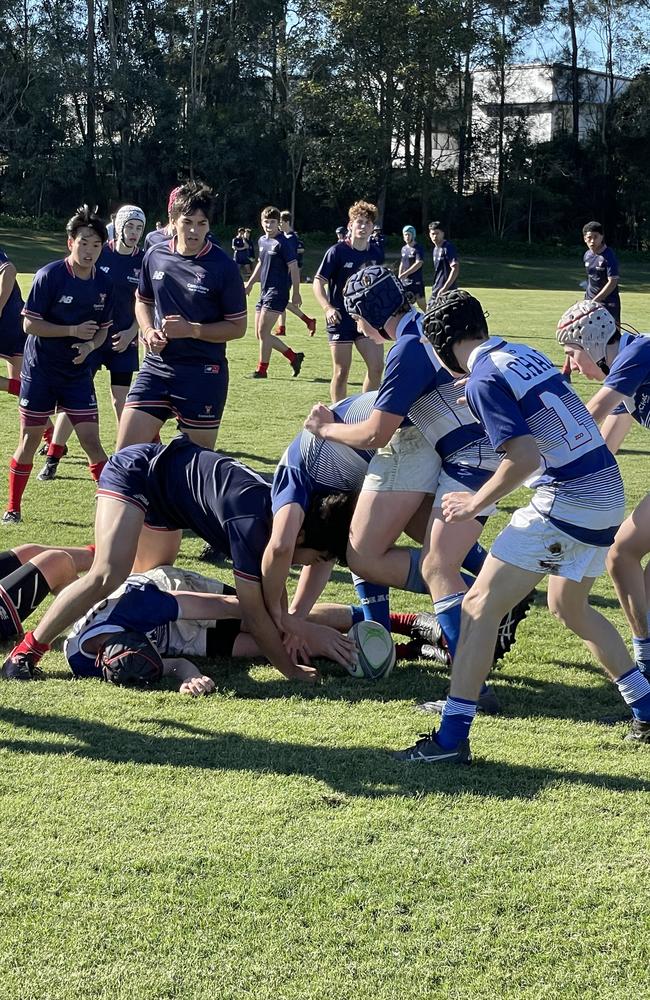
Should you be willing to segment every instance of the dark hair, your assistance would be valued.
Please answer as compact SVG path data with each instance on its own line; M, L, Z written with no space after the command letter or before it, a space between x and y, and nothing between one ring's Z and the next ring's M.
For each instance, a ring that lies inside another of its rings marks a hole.
M338 493L329 495L315 494L312 498L302 526L303 536L302 546L327 553L337 560L342 565L347 565L346 554L350 531L350 525L358 497L358 493Z
M189 216L201 210L206 217L211 222L214 207L215 197L213 191L206 185L200 182L192 181L180 187L174 199L170 212L170 220L175 221L182 215Z
M106 226L102 219L97 215L97 205L92 209L85 204L78 208L75 214L69 220L66 225L66 232L69 237L74 239L81 228L89 228L93 230L102 241L103 243L107 241L108 235Z
M290 211L285 210L280 213L280 221L283 222L292 223L292 216Z
M594 232L604 236L604 230L603 225L599 222L594 220L589 222L584 225L582 230L583 236L590 232Z
M430 222L428 228L429 230L438 229L443 232L446 230L440 220L435 220Z
M446 293L440 294L429 306L423 320L423 332L444 364L453 370L460 371L453 351L454 345L465 340L486 339L489 335L485 315L480 302L466 290L455 289Z
M261 213L261 219L273 219L279 222L280 220L280 211L276 206L269 205L264 208Z

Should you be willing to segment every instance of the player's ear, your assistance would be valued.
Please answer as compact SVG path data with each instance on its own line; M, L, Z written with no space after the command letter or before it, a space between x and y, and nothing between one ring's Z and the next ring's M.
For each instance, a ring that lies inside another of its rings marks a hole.
M71 251L74 243L74 238L70 236L68 236L67 241L67 247L69 251Z

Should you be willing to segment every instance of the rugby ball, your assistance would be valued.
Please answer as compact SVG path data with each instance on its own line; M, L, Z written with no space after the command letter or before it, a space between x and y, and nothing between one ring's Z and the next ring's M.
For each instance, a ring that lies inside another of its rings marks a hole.
M357 662L352 664L347 667L349 673L356 678L371 680L378 680L389 675L396 662L396 650L391 635L381 624L368 620L364 620L354 625L348 633L348 637L354 641L357 649Z

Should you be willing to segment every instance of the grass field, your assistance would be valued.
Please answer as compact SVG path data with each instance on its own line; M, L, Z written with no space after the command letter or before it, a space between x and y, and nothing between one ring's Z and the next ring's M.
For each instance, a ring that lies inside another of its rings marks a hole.
M0 920L4 941L0 954L0 1000L353 1000L607 998L648 993L649 932L647 887L650 751L622 743L625 725L602 726L597 719L622 710L618 697L575 638L549 616L541 594L495 682L505 715L478 719L472 740L477 762L470 770L407 767L391 760L387 750L406 745L428 724L412 710L416 700L443 696L447 676L423 662L400 665L387 680L371 687L325 665L323 686L306 691L267 668L224 662L207 666L218 684L218 694L197 702L168 691L141 693L69 680L61 653L48 655L46 683L0 687ZM290 318L288 343L307 354L301 378L292 379L286 361L274 356L268 382L246 382L257 352L252 335L230 347L231 389L219 446L260 470L270 471L313 403L328 396L329 354L322 327L312 341L301 324ZM558 315L579 296L580 267L479 260L464 263L463 282L483 299L492 331L529 341L560 360L553 334ZM28 484L20 527L2 528L3 548L25 541L83 544L91 539L93 487L75 441L56 482ZM634 429L620 454L630 508L648 489L647 440ZM34 236L26 243L7 231L0 239L19 266L25 293L32 271L51 257L59 241ZM649 285L640 268L625 273L623 318L643 330ZM6 465L16 437L15 399L1 397L2 492L6 498ZM595 587L594 602L628 634L608 579ZM354 599L347 573L338 570L326 596L347 603ZM525 491L503 502L483 536L492 539ZM115 440L104 375L100 379L105 444ZM198 539L183 542L182 562L203 572ZM425 599L395 594L395 609L424 609ZM302 287L307 310L316 314L309 285ZM362 369L355 363L351 391L359 390ZM587 396L593 389L579 378L575 386Z

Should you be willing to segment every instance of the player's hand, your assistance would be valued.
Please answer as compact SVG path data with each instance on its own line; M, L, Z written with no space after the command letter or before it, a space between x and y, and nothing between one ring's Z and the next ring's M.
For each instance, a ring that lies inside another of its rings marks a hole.
M302 297L299 290L292 294L292 305L299 308L302 304Z
M341 323L341 315L338 309L330 308L325 311L325 316L326 322L328 326L335 326Z
M334 422L334 415L330 409L325 404L317 403L312 409L304 424L305 429L318 436L321 429L325 424L329 424Z
M133 334L131 330L127 329L114 334L111 339L111 347L114 352L119 353L123 353L130 345L133 339Z
M180 693L189 695L193 697L199 697L203 695L208 695L212 693L216 690L216 686L213 680L209 676L201 675L202 676L189 678L182 683L180 687Z
M248 282L244 284L244 291L246 295L249 295L252 288L252 283Z
M357 648L355 642L335 629L328 626L307 622L306 627L305 638L308 643L311 656L320 656L331 660L343 666L351 665L357 661Z
M186 338L194 338L196 335L196 331L192 325L183 317L179 315L171 315L163 318L162 325L162 330L163 334L167 340Z
M302 663L307 664L311 664L311 656L309 648L304 638L293 632L288 631L282 634L282 638L283 644L288 655L294 664Z
M160 354L167 344L167 339L161 331L153 327L151 327L142 334L142 338L148 350L156 354Z
M78 352L77 357L73 358L73 365L82 365L95 348L94 343L86 342L77 342L72 345L72 348Z
M445 494L442 498L441 506L445 522L452 523L471 519L475 516L474 503L475 494L459 492Z
M468 380L469 376L459 379L454 383L454 387L458 389L462 393L456 400L457 405L462 406L467 406L467 398L463 390Z
M88 320L80 324L70 327L71 331L70 336L81 341L87 341L92 339L99 329L97 322L93 320Z

